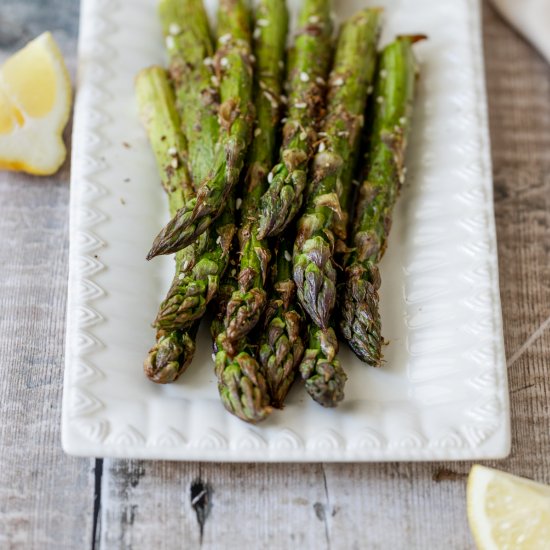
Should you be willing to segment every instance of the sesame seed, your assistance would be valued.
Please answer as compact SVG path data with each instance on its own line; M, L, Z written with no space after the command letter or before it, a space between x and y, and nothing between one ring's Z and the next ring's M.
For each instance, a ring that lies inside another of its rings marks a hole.
M267 177L268 183L272 183L273 179L273 177L274 177L272 172L269 172L269 173Z
M171 166L175 169L179 168L178 167L178 160L176 156L175 158L173 158L171 162Z
M288 99L285 95L281 95L280 98L281 103L286 104L288 103Z
M223 35L219 38L219 42L222 44L226 44L231 40L232 36L230 33L228 33Z
M287 261L291 261L292 257L288 251L286 249L284 252L284 256Z
M319 22L320 21L320 17L317 15L313 15L309 17L309 22L313 24L315 24Z
M262 129L258 127L254 131L254 136L257 137L261 135L262 131Z
M325 81L322 77L319 76L315 78L316 83L317 83L321 85L325 85L326 82Z
M384 98L382 96L378 96L376 99L377 103L382 104L384 102Z
M219 82L218 78L214 75L211 77L211 81L214 86L219 86Z
M338 137L347 137L349 134L349 132L347 131L340 131L337 133Z
M327 133L325 132L318 132L318 136L322 137L326 137L327 135Z
M354 179L353 178L352 183L355 186L359 186L360 182L358 181L360 180Z
M293 106L298 109L305 109L307 108L307 104L304 102L298 102Z
M229 65L229 61L227 57L222 57L220 61L220 65L223 67L227 67Z
M288 120L288 118L287 117L283 117L281 120L281 123L285 124Z
M178 278L179 280L183 280L185 276L185 274L183 273L179 273Z
M281 60L279 60L278 65L280 70L284 69L284 62Z
M372 85L370 85L367 90L367 94L369 95L373 93L374 89Z
M168 150L168 154L171 156L175 156L177 155L177 151L176 147L170 147Z
M173 36L170 35L166 37L166 41L165 39L167 49L173 49L175 46L175 42Z
M401 183L402 185L405 181L405 175L404 173L400 173L399 178L400 185Z
M241 198L237 198L236 201L236 209L238 210L240 209L242 204L242 200Z
M259 87L263 90L267 89L267 86L264 81L260 80L259 83Z
M325 151L326 150L326 146L324 142L319 143L318 152L321 153Z
M207 57L203 60L203 64L207 66L212 66L214 63L213 59L211 57Z
M406 117L400 117L399 120L399 124L404 125L405 125L407 121Z
M169 33L172 35L176 35L180 33L181 31L181 29L179 25L175 23L171 23L169 26Z
M211 357L214 362L216 357L215 353L212 353Z
M301 132L299 137L301 141L305 141L307 138L307 134L304 130L303 132Z
M257 59L256 58L253 54L250 54L249 59L251 63L256 63Z
M218 235L218 236L216 240L216 244L221 245L221 235Z
M301 72L300 76L300 80L303 82L308 82L310 79L309 75L305 72Z
M389 72L385 69L382 69L380 72L380 78L385 79L387 77L388 73Z
M394 127L394 131L397 133L398 133L402 130L401 129L399 125L395 125Z
M190 261L186 259L182 265L182 266L183 271L186 271L190 266ZM180 279L183 279L185 275L183 273L180 277Z
M342 86L344 83L344 79L340 77L340 78L335 79L333 83L334 86Z
M257 25L260 27L266 27L269 25L269 21L266 19L258 19L257 21Z
M233 276L236 275L236 268L233 268L231 271L231 275Z
M253 33L253 38L257 40L258 39L261 37L261 29L260 27L256 27Z

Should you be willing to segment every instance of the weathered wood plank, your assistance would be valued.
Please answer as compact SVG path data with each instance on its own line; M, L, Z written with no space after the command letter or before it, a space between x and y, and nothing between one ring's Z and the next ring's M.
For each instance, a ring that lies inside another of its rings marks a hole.
M60 430L68 244L67 233L68 166L54 178L39 180L6 173L0 176L1 213L0 218L0 264L2 268L0 285L0 547L16 549L74 548L88 542L91 532L91 501L93 493L93 461L71 458L64 455L60 446Z
M64 456L60 446L60 426L66 298L67 286L69 167L68 162L57 175L49 178L35 178L13 173L0 172L0 345L0 548L30 550L88 548L92 531L93 461ZM45 30L52 30L60 43L74 75L75 45L78 27L78 2L53 0L19 2L15 0L3 0L0 5L0 57L5 56Z

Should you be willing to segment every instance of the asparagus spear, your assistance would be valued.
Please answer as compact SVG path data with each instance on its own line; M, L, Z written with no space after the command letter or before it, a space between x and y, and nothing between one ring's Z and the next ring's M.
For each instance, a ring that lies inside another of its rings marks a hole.
M220 280L228 265L232 241L236 230L234 222L234 197L230 196L227 202L227 206L222 215L201 239L206 241L202 249L194 256L192 269L181 269L176 275L167 296L161 305L154 323L157 328L167 330L186 329L203 316L209 303L218 291Z
M331 40L332 26L330 18L330 0L304 0L298 23L299 28L290 58L288 89L289 93L287 119L283 128L283 143L279 162L270 172L270 184L261 201L261 213L258 238L279 235L296 215L302 204L302 195L306 185L307 167L317 137L316 127L324 101L325 81L328 73L331 54Z
M154 346L149 351L144 363L144 372L151 381L162 384L174 382L187 368L190 364L194 355L196 346L195 339L199 323L195 323L189 331L184 331L178 330L167 332L163 331L159 331Z
M306 391L316 401L324 407L335 407L344 397L344 387L347 377L336 356L338 349L338 341L334 329L330 326L325 332L313 324L309 326L308 346L300 366L300 372L305 384Z
M213 46L207 17L202 0L161 0L158 9L170 61L170 75L175 87L179 111L181 115L183 132L187 138L189 151L189 168L194 182L199 183L207 176L214 160L215 145L219 134L218 110L219 94L215 83L212 58L213 54Z
M168 195L170 211L175 212L195 196L187 165L187 142L180 130L180 121L175 106L175 99L165 71L160 67L150 67L141 71L136 78L135 86L140 115L148 134L159 169L162 185ZM196 332L196 326L188 333L181 331L169 332L161 331L157 332L157 342L150 351L144 363L145 373L153 382L166 383L176 380L186 369L190 363L195 350L194 340ZM180 266L191 260L195 247L190 247L179 252L176 256L176 272L180 271Z
M241 221L239 236L241 253L240 270L238 278L239 285L227 307L226 328L227 338L233 341L243 337L256 325L266 304L265 279L270 256L269 245L265 239L259 239L257 235L258 229L259 201L267 186L267 174L272 165L276 144L276 133L280 116L279 102L288 19L285 0L262 0L259 5L255 14L255 25L253 49L256 60L253 93L255 99L256 121L254 136L248 158L248 168L244 181Z
M252 423L258 422L266 418L272 411L269 401L269 396L266 383L258 363L254 357L254 350L247 336L236 344L228 343L224 329L223 319L229 298L237 287L236 280L230 275L225 277L222 286L222 291L216 300L217 310L211 329L214 341L215 359L215 370L218 381L218 390L223 404L228 411L244 421Z
M278 249L274 293L266 309L264 319L259 338L259 357L272 401L273 405L277 408L282 408L283 402L295 378L296 369L302 358L304 351L304 342L302 338L302 333L305 323L304 315L297 303L296 297L295 284L292 278L291 250L293 244L287 239L283 239Z
M214 62L216 73L215 80L219 81L221 103L218 113L221 129L219 141L209 174L201 183L195 200L183 206L159 234L155 240L147 258L150 259L157 255L175 252L191 243L208 228L224 209L226 200L237 182L244 163L247 148L250 141L254 110L251 102L252 74L249 15L245 0L220 0L218 14L218 47Z
M412 44L424 37L416 36L401 36L386 47L380 55L378 72L374 93L375 99L372 132L366 156L367 171L360 189L353 227L353 250L346 260L343 302L340 323L341 332L360 359L373 366L380 366L382 358L381 348L383 341L380 322L378 289L380 285L380 277L377 265L384 253L391 224L392 210L405 177L404 157L411 117L416 67Z
M297 236L294 249L294 278L301 303L316 325L323 329L329 329L329 320L336 300L336 272L333 259L335 237L333 230L335 220L343 218L340 202L343 196L349 193L361 129L364 123L364 114L368 87L374 74L376 59L376 46L379 33L380 9L368 9L360 12L343 24L340 33L333 68L330 75L327 114L323 124L323 138L313 162L313 175L304 212L297 225Z

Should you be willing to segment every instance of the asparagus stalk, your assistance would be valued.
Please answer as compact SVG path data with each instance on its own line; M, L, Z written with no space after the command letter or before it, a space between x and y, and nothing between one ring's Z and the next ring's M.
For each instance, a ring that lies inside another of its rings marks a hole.
M325 332L313 324L309 325L308 346L300 366L300 372L305 384L305 389L314 400L325 407L335 407L344 397L344 387L347 377L336 356L339 347L337 338L333 328L329 327Z
M250 141L254 110L251 102L252 82L252 70L249 15L245 0L220 0L218 14L218 48L215 56L214 65L216 73L215 80L219 81L221 103L218 113L221 129L219 141L209 174L201 183L195 200L183 206L157 236L147 257L149 259L160 254L167 254L178 251L192 242L207 229L223 210L228 197L237 182L244 163L247 148Z
M226 327L227 339L234 341L246 335L256 325L266 304L266 294L264 287L267 269L270 258L270 250L267 241L257 237L258 227L259 201L267 186L267 174L272 165L276 144L276 136L280 115L280 108L281 83L288 19L285 0L262 0L259 5L255 14L255 25L253 49L256 60L253 93L255 99L256 121L254 136L248 158L248 168L244 182L239 238L241 253L240 270L238 278L239 287L233 295L227 307Z
M324 101L325 81L328 73L331 55L331 40L332 26L330 18L330 0L304 0L298 23L299 28L290 60L288 87L289 94L287 118L283 128L283 143L279 162L270 172L270 184L261 201L261 213L259 229L259 238L279 235L295 216L301 207L303 191L306 185L307 167L317 137L316 128Z
M229 261L232 241L236 230L234 222L235 200L231 195L227 202L227 206L222 215L201 239L205 238L206 242L201 251L195 255L191 269L180 269L176 275L167 296L160 306L154 325L159 329L170 330L187 329L204 315L208 304L218 291L220 280L226 269Z
M416 36L400 36L381 52L374 94L375 99L372 132L366 156L367 169L359 194L353 227L353 250L346 259L345 274L345 283L340 323L340 330L352 349L361 360L373 366L380 366L382 359L382 343L378 290L380 285L380 277L377 265L384 253L391 224L392 210L405 178L404 158L411 118L416 68L412 44L424 37Z
M368 9L360 12L343 24L340 32L333 69L330 74L327 113L323 126L323 136L313 162L313 175L304 212L297 225L297 236L294 249L294 276L300 301L316 325L324 330L328 329L330 317L336 301L336 271L333 260L335 238L333 229L335 221L343 217L340 201L350 192L352 177L361 130L364 123L364 114L368 89L374 73L376 60L376 46L379 33L380 9Z
M210 329L214 340L215 362L215 370L218 381L218 390L224 407L230 412L245 422L256 423L266 418L272 411L269 401L268 389L260 367L254 356L254 349L247 336L235 345L227 341L223 320L225 316L225 310L230 297L237 287L237 281L230 275L225 277L222 286L222 290L217 299L217 311Z
M195 196L190 176L187 167L187 142L180 130L180 121L175 105L175 99L165 71L160 67L150 67L141 71L136 78L135 86L140 116L148 134L161 176L161 183L168 195L170 211L175 212ZM174 381L186 370L192 359L195 349L196 326L187 333L183 331L168 332L162 331L157 333L157 340L144 362L144 371L151 380L158 383L166 383ZM176 256L176 272L180 271L181 265L190 261L194 246L179 252Z
M189 155L189 167L193 181L199 183L207 176L214 160L215 147L219 133L218 111L219 93L215 83L212 58L213 54L213 45L207 17L202 0L161 0L158 9L170 61L170 75L175 87L178 106L182 121L182 129L188 141Z
M168 332L162 331L158 332L154 346L150 349L144 363L144 372L151 381L162 384L170 383L176 381L179 377L187 368L190 364L194 355L196 347L195 339L199 323L195 323L189 331L185 331L177 330Z
M296 371L304 352L304 342L302 338L302 334L305 323L304 316L297 302L296 297L295 283L292 279L292 268L291 257L292 243L287 239L283 239L278 249L274 293L266 309L261 332L259 338L259 357L272 401L273 407L282 408L283 402L294 380Z

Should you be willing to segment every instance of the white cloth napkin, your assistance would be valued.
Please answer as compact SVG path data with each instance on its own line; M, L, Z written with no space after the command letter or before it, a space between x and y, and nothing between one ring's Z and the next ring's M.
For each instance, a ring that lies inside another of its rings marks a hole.
M505 18L533 44L546 58L550 63L550 0L492 0L493 3Z

